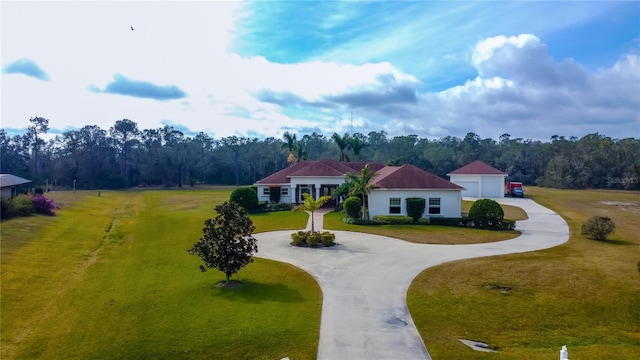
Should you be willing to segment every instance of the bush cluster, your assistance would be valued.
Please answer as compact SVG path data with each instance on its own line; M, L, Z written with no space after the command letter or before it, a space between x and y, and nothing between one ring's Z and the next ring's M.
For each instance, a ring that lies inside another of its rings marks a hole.
M614 232L615 228L615 224L609 217L603 216L594 216L586 221L582 226L581 230L582 235L586 235L590 236L594 239L603 241L607 239L608 235Z
M26 194L20 194L17 196L12 198L0 200L0 215L2 219L6 219L14 217L18 217L29 216L35 213L49 215L55 215L54 209L58 208L53 201L40 194L33 196Z
M335 239L335 234L327 231L321 233L319 232L312 234L311 231L298 231L291 235L292 240L292 244L296 246L301 246L316 247L321 245L325 247L333 246Z
M354 218L347 216L343 218L343 222L347 224L360 225L384 225L383 223L373 219L366 219Z

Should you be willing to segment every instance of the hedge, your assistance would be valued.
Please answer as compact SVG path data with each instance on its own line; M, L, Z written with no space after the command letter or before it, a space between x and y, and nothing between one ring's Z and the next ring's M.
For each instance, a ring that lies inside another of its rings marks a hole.
M376 221L380 222L384 224L397 225L406 224L410 224L414 223L414 219L412 217L399 215L377 215L373 217L373 220Z

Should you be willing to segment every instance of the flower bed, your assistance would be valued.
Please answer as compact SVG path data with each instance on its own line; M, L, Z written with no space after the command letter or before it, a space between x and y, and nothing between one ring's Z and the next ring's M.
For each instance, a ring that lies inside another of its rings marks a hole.
M313 234L309 231L298 231L291 235L292 240L291 245L301 247L329 247L335 245L335 234L327 231L323 232L317 232Z

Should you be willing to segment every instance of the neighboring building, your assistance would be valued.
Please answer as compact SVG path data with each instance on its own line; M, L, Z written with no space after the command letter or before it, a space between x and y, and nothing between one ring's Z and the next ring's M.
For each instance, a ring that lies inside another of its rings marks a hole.
M505 181L507 173L493 167L481 161L477 160L447 174L450 178L451 182L465 188L462 192L462 196L484 198L497 198L504 197Z
M332 194L339 185L345 182L347 173L359 174L365 165L369 164L369 168L378 174L370 181L377 186L371 191L368 204L370 216L381 215L406 215L406 208L405 199L409 197L416 197L425 198L426 202L425 216L435 216L458 217L461 213L461 192L463 188L437 176L420 169L412 165L394 166L388 166L378 163L354 162L340 162L329 159L313 161L306 160L291 166L260 180L256 184L259 201L269 201L271 191L280 191L280 203L298 203L303 201L302 194L309 193L315 198ZM338 206L337 199L329 205Z
M24 190L29 190L29 184L33 181L25 179L14 175L8 174L0 174L0 184L1 198L6 199L15 196L19 193Z

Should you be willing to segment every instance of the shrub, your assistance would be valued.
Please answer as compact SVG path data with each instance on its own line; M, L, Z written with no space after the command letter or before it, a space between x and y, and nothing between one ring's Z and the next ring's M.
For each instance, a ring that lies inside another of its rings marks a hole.
M429 220L429 224L431 225L452 226L461 226L461 224L462 218L456 217L452 218L448 217L430 217Z
M428 218L422 218L418 219L418 224L423 225L429 225L430 223L430 219Z
M498 229L503 230L515 230L516 226L516 222L513 220L503 220L502 222L498 224Z
M17 216L29 216L33 214L34 210L33 204L31 196L24 194L19 194L19 195L11 199L11 201L13 208L13 213Z
M307 245L312 247L317 245L318 244L320 235L317 233L313 234L309 234L306 239L306 243Z
M246 210L250 210L256 207L258 203L258 199L257 192L253 188L248 186L240 187L234 189L230 196L230 202L234 202L242 207Z
M55 215L53 210L57 208L52 199L48 199L43 195L37 195L32 198L32 203L35 214L36 213L48 215Z
M270 203L268 204L267 205L267 211L290 211L292 208L291 204L287 203Z
M269 196L269 201L272 203L279 203L281 199L281 188L279 187L270 187Z
M304 243L306 242L306 235L305 237L302 231L298 232L291 235L292 241L294 245L299 246Z
M0 218L3 219L7 219L16 215L13 207L13 203L10 199L6 199L2 198L1 200L0 198Z
M414 219L408 216L394 215L377 215L373 217L373 221L377 221L381 223L395 225L406 224L410 224L414 223Z
M407 215L412 218L414 223L417 223L424 213L425 207L426 202L424 198L406 198L406 207Z
M349 217L355 219L359 219L361 214L362 204L360 198L353 196L346 199L343 205L344 210Z
M343 218L343 222L347 224L360 225L383 225L385 224L381 222L376 220L370 219L364 219L352 218L347 216Z
M609 217L603 216L594 216L586 221L582 226L582 235L587 235L591 236L594 240L606 240L608 235L614 232L615 228L615 224Z
M335 238L335 234L327 231L320 233L321 240L323 245L326 246L332 246L334 243Z
M503 221L504 215L502 208L496 201L489 199L481 199L474 202L469 211L469 218L473 220L477 228L497 228L499 224Z

